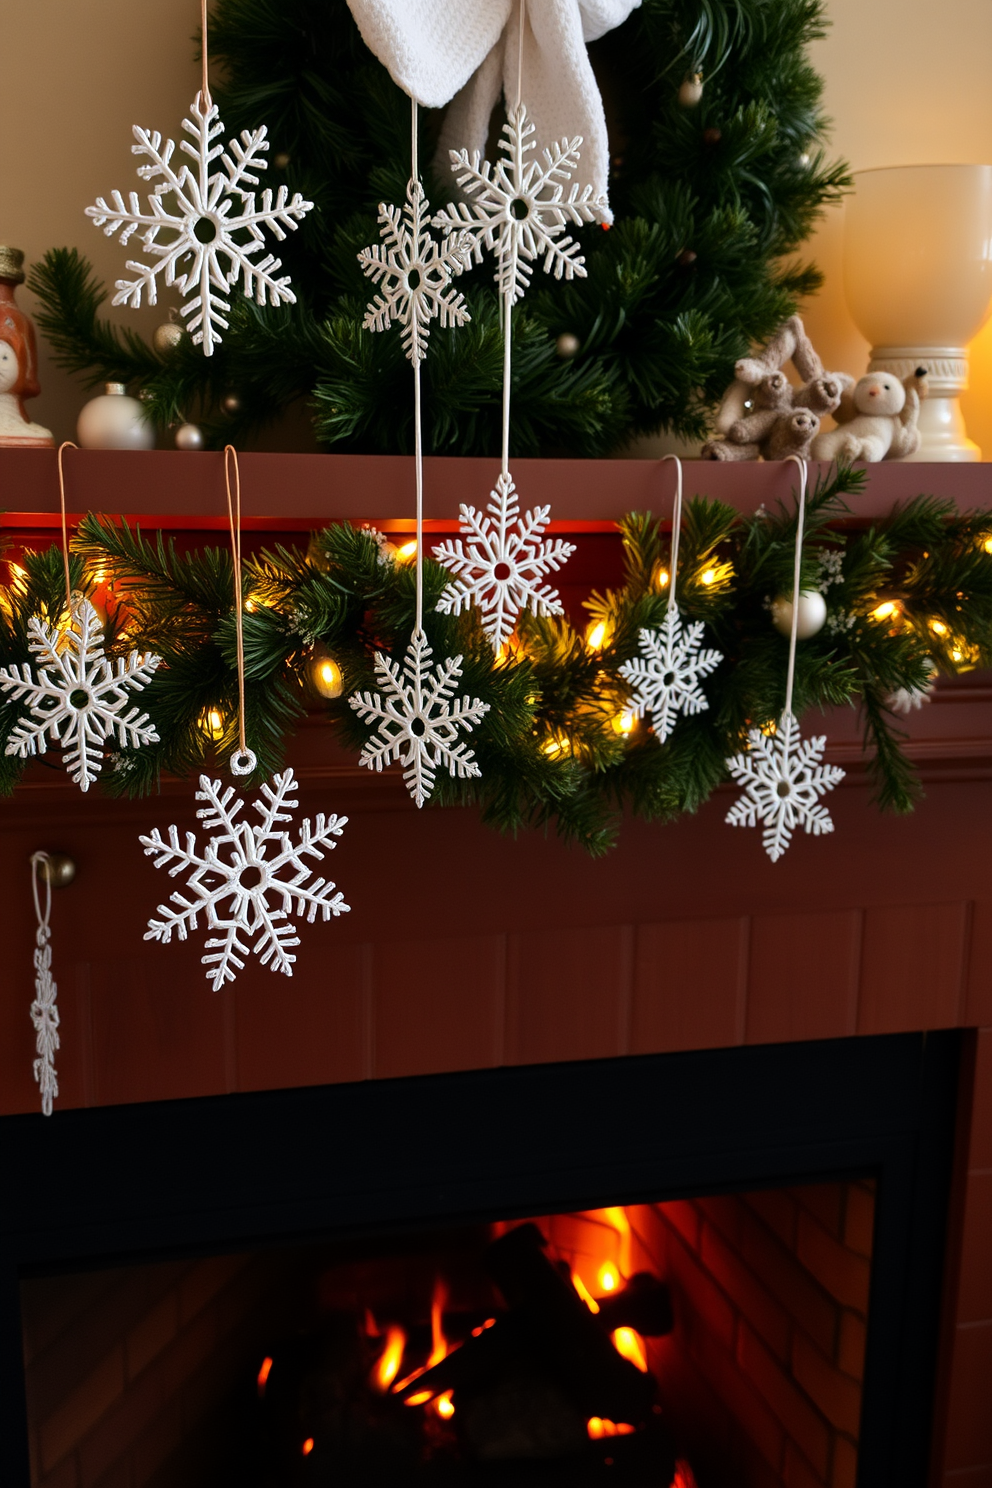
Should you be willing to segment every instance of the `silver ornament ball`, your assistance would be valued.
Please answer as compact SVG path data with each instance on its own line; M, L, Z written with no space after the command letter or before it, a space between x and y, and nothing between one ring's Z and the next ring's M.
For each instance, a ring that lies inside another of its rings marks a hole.
M681 107L686 109L697 107L703 97L703 82L702 75L697 72L685 78L679 87L678 100Z
M152 339L155 350L162 356L166 356L179 346L185 335L184 327L172 322L167 322L160 325L154 330Z
M87 449L153 449L155 441L155 430L139 400L128 396L124 383L106 383L105 392L88 401L80 412L77 422L77 438L80 445Z
M558 356L563 359L570 359L576 356L581 348L581 343L578 337L571 333L565 332L558 336L556 342L556 351Z
M820 591L801 591L799 598L797 638L803 640L812 637L822 629L827 617L826 601ZM771 615L774 626L783 636L790 637L793 614L792 594L776 596L771 607Z
M205 439L202 431L197 425L188 422L179 426L175 432L175 445L177 449L185 451L203 451L205 444Z

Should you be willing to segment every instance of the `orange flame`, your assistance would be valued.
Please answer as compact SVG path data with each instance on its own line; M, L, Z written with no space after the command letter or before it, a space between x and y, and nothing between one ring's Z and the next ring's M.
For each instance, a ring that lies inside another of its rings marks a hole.
M448 1289L443 1280L439 1278L435 1282L431 1312L432 1342L432 1351L427 1363L427 1368L431 1368L443 1360L449 1352L448 1344L443 1332L443 1311L448 1299Z
M619 1273L617 1267L611 1262L606 1262L600 1267L597 1279L600 1290L607 1293L616 1290L619 1284Z
M487 1318L482 1324L471 1330L471 1336L476 1337L480 1336L488 1329L495 1325L496 1318Z
M615 1423L611 1420L594 1416L587 1420L587 1433L590 1439L594 1440L630 1434L634 1434L636 1428L628 1423Z
M599 1304L587 1289L578 1273L574 1271L571 1274L572 1284L581 1299L592 1313L597 1314L600 1310Z
M631 1362L642 1372L648 1372L648 1364L644 1346L639 1334L629 1327L622 1327L615 1330L611 1336L615 1347L620 1354Z
M406 1343L406 1334L403 1329L395 1325L389 1325L386 1331L386 1345L373 1370L373 1382L384 1393L395 1380L400 1368Z
M628 1277L632 1270L631 1254L632 1242L632 1231L625 1209L619 1206L614 1206L602 1210L602 1217L619 1235L619 1250L618 1265L621 1276Z
M444 1419L449 1419L455 1414L455 1407L452 1400L452 1391L449 1390L437 1398L434 1403L434 1407L438 1415Z
M303 1443L301 1449L302 1455L306 1456L310 1454L314 1447L314 1440L312 1437L308 1437Z
M273 1365L273 1358L266 1356L263 1361L257 1376L257 1386L259 1397L264 1396L267 1381Z

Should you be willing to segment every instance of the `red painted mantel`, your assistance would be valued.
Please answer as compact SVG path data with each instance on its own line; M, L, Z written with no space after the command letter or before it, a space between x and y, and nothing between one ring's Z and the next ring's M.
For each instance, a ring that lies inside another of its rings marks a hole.
M977 673L946 685L908 725L928 796L911 818L882 817L868 799L853 714L829 718L830 756L850 771L830 803L836 829L831 838L798 837L782 862L769 864L756 833L726 827L727 792L720 792L695 818L665 827L625 821L618 850L599 862L533 833L510 842L481 826L473 810L414 810L395 774L373 777L335 749L327 729L315 721L293 742L303 810L346 810L351 818L331 868L353 911L338 923L303 927L295 978L289 983L253 963L223 994L209 992L196 944L161 947L142 941L145 920L168 890L136 840L151 825L195 826L191 785L166 781L161 797L130 803L83 795L39 765L12 799L0 803L0 883L7 913L0 999L0 1111L35 1110L30 1018L33 927L27 858L36 848L67 850L78 862L77 880L53 906L54 965L63 1017L59 1106L116 1103L515 1064L952 1027L974 1029L974 1086L966 1091L952 1231L936 1472L952 1488L992 1488L992 892L988 865L992 801L992 686ZM383 522L408 518L413 502L409 459L247 455L240 458L247 525L287 534L341 517ZM70 510L123 512L179 531L224 525L224 493L220 455L70 453L66 460ZM630 508L669 508L673 473L655 461L517 462L513 471L524 502L551 501L559 527L603 544L605 525ZM992 466L874 466L858 514L877 516L920 491L992 508ZM0 454L0 505L11 538L50 533L58 498L51 452ZM751 510L789 495L795 467L686 465L686 486ZM428 461L427 516L450 526L460 501L483 503L498 467L493 460Z

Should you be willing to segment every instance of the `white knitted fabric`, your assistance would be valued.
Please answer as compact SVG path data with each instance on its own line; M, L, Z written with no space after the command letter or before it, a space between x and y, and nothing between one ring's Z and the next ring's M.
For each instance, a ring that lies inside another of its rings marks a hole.
M437 165L447 168L449 150L464 148L485 153L491 115L502 89L511 107L517 99L521 0L347 0L364 39L400 87L424 107L437 108L451 101L441 131ZM581 178L606 200L609 152L603 105L585 45L622 23L641 0L525 0L521 97L536 127L538 149L556 139L583 137Z

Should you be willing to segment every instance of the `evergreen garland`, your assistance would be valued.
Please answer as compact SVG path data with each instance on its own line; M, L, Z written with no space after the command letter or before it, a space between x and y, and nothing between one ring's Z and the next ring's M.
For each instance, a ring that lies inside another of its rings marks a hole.
M580 230L589 278L562 285L540 275L513 320L513 451L517 454L603 455L631 436L665 427L692 438L704 435L707 412L732 378L734 361L772 332L821 281L818 272L791 259L825 204L836 200L849 181L843 166L824 161L820 80L805 58L805 45L825 30L823 0L645 0L629 20L591 47L611 119L613 229ZM95 383L120 380L143 392L151 416L163 426L195 418L213 444L239 443L297 399L308 399L320 441L340 451L406 453L413 443L409 372L398 336L373 335L361 328L367 289L355 261L358 248L377 239L377 203L403 200L409 155L409 101L362 42L344 0L216 0L211 20L211 56L227 80L214 90L228 134L265 123L271 140L269 178L312 199L316 208L279 248L299 301L295 307L261 308L234 292L230 330L210 360L187 340L163 358L138 336L98 317L107 293L76 249L52 249L31 273L30 286L42 304L37 318L61 365ZM425 447L435 453L492 455L499 447L502 348L496 292L489 263L460 279L473 319L460 331L435 329L424 373ZM697 70L705 76L703 100L693 109L679 105L679 84ZM424 184L435 208L450 199L453 183L448 171ZM430 161L439 118L422 110L421 160ZM569 361L556 353L563 332L579 338L580 352ZM233 392L240 407L225 414L221 399Z
M503 831L549 827L597 854L611 846L622 809L665 822L698 808L725 778L725 758L746 746L748 728L773 726L784 704L788 641L772 627L769 600L792 589L795 504L745 517L715 500L695 499L685 506L679 565L679 605L687 621L702 621L724 660L704 684L709 710L679 721L664 746L643 722L629 728L629 689L618 668L637 651L640 627L661 624L667 603L668 535L650 514L630 514L620 525L625 551L624 584L585 602L593 624L605 627L595 648L566 620L523 616L511 644L495 658L474 611L454 619L433 609L449 576L436 563L425 561L425 628L436 659L464 655L462 690L492 705L471 739L483 775L476 781L458 781L439 771L433 801L478 804L484 820ZM802 585L826 593L828 624L798 647L794 709L859 704L877 800L886 808L907 812L920 792L889 700L898 689L924 689L934 669L948 673L992 664L992 522L987 511L958 514L951 502L921 495L881 522L851 528L845 498L861 491L865 473L842 469L817 485L808 502ZM160 533L153 541L121 521L90 515L73 540L71 583L107 607L107 656L148 648L164 659L140 700L160 734L160 744L113 754L101 780L111 794L141 795L155 788L163 771L187 775L226 761L237 744L237 688L232 563L226 547L182 554ZM343 696L325 708L344 741L357 749L369 732L347 704L347 693L377 687L372 660L377 649L401 660L414 623L414 568L383 551L383 540L368 529L339 523L314 534L306 551L281 546L244 562L247 737L263 776L281 764L285 737L318 700L313 669L329 653L342 670ZM0 666L29 661L27 618L36 613L64 623L65 590L60 550L26 555L12 587L0 591ZM24 708L7 700L0 707L0 789L11 792L26 764L2 752Z

